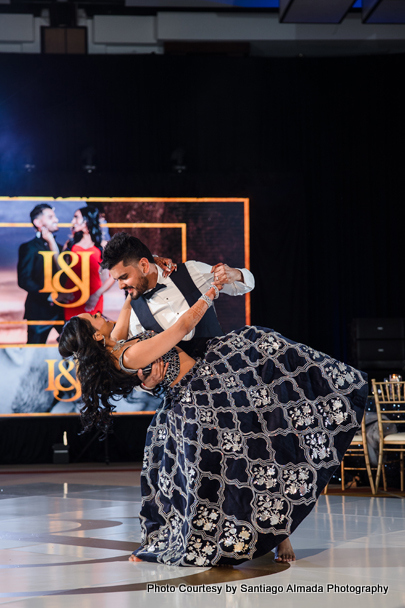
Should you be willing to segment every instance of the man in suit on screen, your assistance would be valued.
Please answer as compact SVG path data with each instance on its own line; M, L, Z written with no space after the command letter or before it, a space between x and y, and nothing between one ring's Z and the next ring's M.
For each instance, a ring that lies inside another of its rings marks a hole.
M56 241L54 235L58 230L58 219L53 208L44 202L35 206L30 213L30 218L36 233L34 238L20 246L18 260L18 286L28 292L25 304L24 318L30 321L63 321L63 308L57 305L52 301L49 293L39 293L44 286L44 257L38 253L42 251L53 251L56 258L62 248ZM45 344L49 334L53 327L60 333L62 326L50 324L28 325L28 333L27 344ZM58 268L54 260L54 271Z

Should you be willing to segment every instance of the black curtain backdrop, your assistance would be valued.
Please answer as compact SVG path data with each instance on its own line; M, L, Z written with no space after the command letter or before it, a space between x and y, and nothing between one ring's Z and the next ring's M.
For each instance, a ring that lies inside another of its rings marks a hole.
M0 59L0 195L97 196L249 196L251 200L251 266L258 284L252 295L252 323L272 327L294 339L310 344L340 359L350 360L350 322L355 317L404 317L403 261L404 149L405 138L403 97L400 92L405 56L320 59L302 58L293 59L141 56L29 56L1 54ZM172 170L172 152L180 147L184 150L185 173L177 174ZM96 171L88 175L83 169L85 149L93 147ZM30 174L23 168L26 163L36 164Z
M122 415L114 416L113 431L108 438L107 445L104 441L100 442L96 433L80 434L82 426L78 415L70 416L51 415L47 417L12 416L0 418L0 461L1 465L52 463L54 458L54 445L56 450L60 450L64 432L67 434L69 463L82 462L141 462L143 458L143 447L147 429L151 419L150 415L143 414L138 416ZM68 463L62 463L62 468Z

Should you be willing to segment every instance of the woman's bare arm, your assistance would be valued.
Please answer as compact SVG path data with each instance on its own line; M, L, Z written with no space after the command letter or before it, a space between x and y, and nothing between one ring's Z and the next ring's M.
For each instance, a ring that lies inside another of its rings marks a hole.
M126 349L123 358L125 366L131 369L136 369L143 368L165 354L196 326L208 309L208 304L203 300L198 300L189 310L185 312L173 326L151 338L145 341L138 342ZM211 287L206 294L213 301L216 292Z
M131 312L131 298L130 293L126 299L124 305L119 314L118 319L111 333L111 338L116 340L120 340L127 339L128 335L129 328L129 324Z

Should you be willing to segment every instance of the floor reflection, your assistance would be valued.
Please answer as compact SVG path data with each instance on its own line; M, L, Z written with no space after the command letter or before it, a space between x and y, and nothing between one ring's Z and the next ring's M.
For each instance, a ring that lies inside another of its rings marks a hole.
M343 606L396 608L405 605L403 556L405 547L405 501L398 497L321 496L315 509L291 537L298 561L290 565L274 563L273 553L233 568L179 568L146 563L130 563L127 558L140 541L139 509L140 505L139 470L129 466L124 470L68 471L58 470L57 475L50 471L33 474L28 470L0 472L0 605L34 608L71 606L74 601L87 608L131 607L137 602L145 606L158 601L160 608L206 607L208 601L211 608L232 606L263 608L273 599L282 607L297 602L305 608L313 605L317 597L327 607Z

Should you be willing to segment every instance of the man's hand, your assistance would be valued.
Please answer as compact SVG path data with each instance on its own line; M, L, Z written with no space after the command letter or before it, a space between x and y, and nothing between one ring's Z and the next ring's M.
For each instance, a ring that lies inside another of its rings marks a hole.
M223 285L224 284L230 284L236 281L244 283L244 278L242 273L240 270L229 267L227 264L219 263L213 266L211 271L214 275L214 283Z
M149 390L153 390L158 384L162 382L166 374L168 367L169 363L164 364L163 359L159 358L152 364L152 368L151 373L147 376L143 375L143 370L138 370L138 376L145 388Z
M70 303L74 301L74 295L71 293L58 293L58 295L56 299L57 302L62 304L66 304Z
M177 264L173 263L172 259L163 257L155 256L154 255L154 260L155 264L159 266L163 271L163 277L168 277L173 272L178 269L177 268Z

